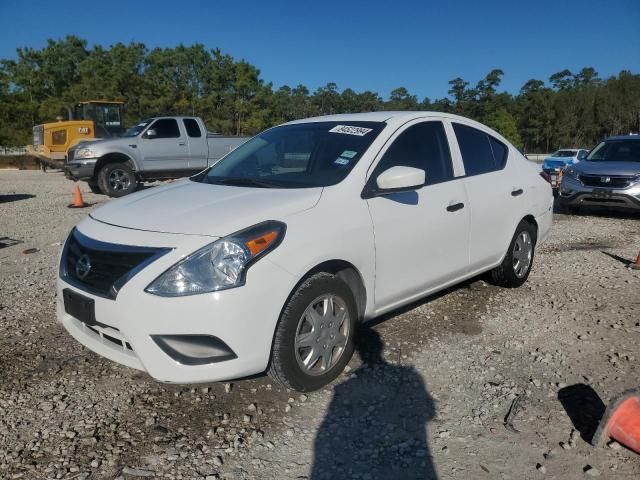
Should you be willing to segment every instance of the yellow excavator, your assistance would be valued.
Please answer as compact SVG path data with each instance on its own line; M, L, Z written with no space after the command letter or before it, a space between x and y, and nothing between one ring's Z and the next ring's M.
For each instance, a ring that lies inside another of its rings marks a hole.
M47 167L62 168L66 159L68 149L82 141L88 141L116 136L124 132L123 115L124 101L89 100L81 102L73 106L65 106L68 119L64 120L62 116L58 117L56 122L46 123L33 127L33 145L27 146L27 153L38 159L42 168L45 172Z

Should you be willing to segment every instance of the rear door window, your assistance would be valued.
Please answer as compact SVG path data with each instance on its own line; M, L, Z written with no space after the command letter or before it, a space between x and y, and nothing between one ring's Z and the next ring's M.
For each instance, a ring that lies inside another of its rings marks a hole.
M453 122L454 130L460 149L465 169L466 176L474 176L499 170L503 168L506 164L508 153L506 145L493 137L475 128Z
M409 127L397 137L379 162L372 176L374 178L384 171L395 166L406 166L424 170L426 174L426 185L444 182L453 178L452 163L446 135L442 122L431 121L419 123Z

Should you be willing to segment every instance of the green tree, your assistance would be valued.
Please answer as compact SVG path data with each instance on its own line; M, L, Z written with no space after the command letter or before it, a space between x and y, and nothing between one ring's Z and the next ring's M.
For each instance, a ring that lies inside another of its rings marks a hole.
M511 142L515 147L522 147L522 141L519 132L516 118L503 108L501 108L488 115L486 122L488 126L489 126L501 134Z

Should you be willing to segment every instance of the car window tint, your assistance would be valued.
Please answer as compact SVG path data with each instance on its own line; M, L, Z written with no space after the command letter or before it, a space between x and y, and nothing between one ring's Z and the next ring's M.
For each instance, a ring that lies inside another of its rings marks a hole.
M503 143L491 136L488 136L497 169L502 169L506 164L508 153L507 147Z
M156 138L178 138L181 136L177 122L175 119L158 119L150 128L156 131Z
M397 137L379 162L372 177L376 178L382 172L394 166L407 166L424 170L426 174L426 185L439 183L453 178L452 163L446 135L442 122L431 121L419 123L408 128Z
M506 148L503 144L504 152L501 160L502 164L496 161L491 142L491 137L482 131L461 124L453 123L453 127L455 132L460 149L465 169L466 176L472 176L486 173L501 169L506 161ZM499 143L495 138L495 143ZM500 149L496 146L499 151Z
M188 136L194 138L198 138L202 136L201 130L196 120L187 118L183 120Z

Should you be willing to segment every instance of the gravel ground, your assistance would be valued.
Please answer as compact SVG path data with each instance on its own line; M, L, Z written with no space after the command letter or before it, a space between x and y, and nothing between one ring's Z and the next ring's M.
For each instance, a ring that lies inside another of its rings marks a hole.
M56 265L61 242L75 223L107 198L90 193L85 183L79 183L90 209L68 210L73 185L58 173L0 171L0 236L20 242L0 249L0 479L130 479L134 478L223 479L385 479L606 478L640 478L640 457L615 443L596 449L588 443L599 415L612 396L639 384L637 363L640 356L640 273L624 266L640 249L640 217L631 215L606 216L598 212L572 216L556 215L552 238L539 248L530 281L518 290L502 290L477 279L382 318L359 336L358 354L335 384L307 396L284 390L264 377L224 384L173 386L158 384L143 373L107 361L80 346L56 323L54 310Z

